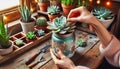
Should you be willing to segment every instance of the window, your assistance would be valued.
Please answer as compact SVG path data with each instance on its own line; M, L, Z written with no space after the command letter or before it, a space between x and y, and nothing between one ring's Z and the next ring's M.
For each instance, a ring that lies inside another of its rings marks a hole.
M3 10L14 7L19 5L19 0L0 0L0 10Z

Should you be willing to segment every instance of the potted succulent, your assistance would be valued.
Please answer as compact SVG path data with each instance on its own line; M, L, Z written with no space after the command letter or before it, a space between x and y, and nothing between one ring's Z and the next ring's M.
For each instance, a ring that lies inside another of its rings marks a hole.
M101 23L106 27L104 28L108 28L113 21L114 19L114 14L112 13L113 12L108 9L104 7L95 7L91 12L95 17L96 15L96 19L97 17Z
M37 36L39 37L44 35L45 34L44 30L41 29L37 31Z
M63 0L61 1L62 3L62 7L64 15L67 16L69 14L70 10L75 8L75 0Z
M57 5L57 6L61 7L61 0L50 0L50 5Z
M41 29L45 31L47 30L47 19L44 17L38 17L36 21L36 27L37 29Z
M54 18L59 17L60 17L61 14L59 13L61 12L59 6L53 5L51 6L49 6L47 10L48 14L48 15L50 22L52 22Z
M26 34L26 38L29 40L32 40L36 38L35 34L33 33L35 32L29 32Z
M74 23L67 23L67 20L65 16L61 16L60 18L55 18L53 22L52 23L48 23L48 27L47 28L51 30L52 30L53 34L52 32L52 47L55 48L57 47L61 49L61 50L66 56L71 57L74 53L74 45L75 47L74 42L75 37L74 34L74 30L75 26Z
M23 32L26 34L31 31L34 31L35 20L31 17L32 15L32 11L28 9L28 8L25 3L24 6L20 6L19 9L19 11L22 17L20 20L20 23L22 27Z
M83 6L88 7L89 5L89 0L78 0L77 4L78 2L77 6L80 7L78 6Z
M13 50L13 42L9 40L10 34L8 34L8 26L6 24L6 29L4 25L3 17L4 16L0 15L0 55L6 55L12 52Z
M19 39L17 39L16 41L15 39L15 44L20 47L20 46L24 45L24 44L23 40Z
M40 11L45 12L47 12L47 9L49 5L49 0L38 0L38 4L40 9Z

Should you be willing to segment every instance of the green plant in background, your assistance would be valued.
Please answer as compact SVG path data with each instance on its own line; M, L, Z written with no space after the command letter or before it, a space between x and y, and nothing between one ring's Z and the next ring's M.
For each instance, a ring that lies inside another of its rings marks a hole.
M23 40L19 39L18 39L15 41L16 45L21 46L19 45L23 45Z
M61 2L61 0L51 0L49 1L54 1Z
M62 4L67 5L74 5L75 4L75 0L62 0Z
M34 32L29 32L26 34L26 38L30 39L31 40L37 37L35 36Z
M60 11L60 7L55 5L51 5L53 6L49 6L47 10L48 12L48 14L53 15L58 14L62 11Z
M88 44L82 39L79 39L77 42L77 46L84 47Z
M88 7L89 5L89 0L78 0L78 7L81 6L83 6Z
M46 33L41 29L37 31L38 35L38 36L42 36Z
M75 27L74 23L71 23L67 22L67 20L65 16L61 16L60 18L55 18L52 23L48 23L49 26L47 28L51 30L56 33L63 34L70 32L72 32L73 31Z
M6 29L4 25L3 17L4 16L0 15L0 48L6 48L10 47L10 43L9 40L10 34L8 34L8 25L6 25Z
M104 7L96 7L90 12L97 17L99 19L105 20L113 18L114 14L108 9Z
M44 17L40 17L39 18L38 17L36 22L37 26L46 26L47 24L47 19Z
M50 1L48 0L37 0L42 3L46 3Z
M31 17L32 13L31 9L30 11L25 3L24 6L21 6L18 8L20 13L22 17L22 20L26 22L31 22L32 18Z

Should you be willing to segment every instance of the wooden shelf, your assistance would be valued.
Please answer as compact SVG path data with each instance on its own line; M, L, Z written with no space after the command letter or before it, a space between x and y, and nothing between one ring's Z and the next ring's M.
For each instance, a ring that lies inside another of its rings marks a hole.
M48 32L46 32L44 36L36 37L36 39L31 41L28 41L24 33L22 32L20 32L10 37L10 42L11 40L14 44L14 51L13 52L9 54L4 56L0 56L0 64L18 55L30 49L31 48L36 46L40 43L51 37L52 32L50 31ZM18 46L15 44L15 40L17 40L18 39L22 39L24 43L22 46Z

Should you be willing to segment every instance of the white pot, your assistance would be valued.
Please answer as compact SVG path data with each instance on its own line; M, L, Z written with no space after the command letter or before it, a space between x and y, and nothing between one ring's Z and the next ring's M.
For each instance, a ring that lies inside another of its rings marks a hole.
M0 55L6 55L12 52L13 50L13 42L10 43L12 43L10 47L6 49L0 49Z
M35 21L29 22L30 23L22 22L20 18L20 22L23 32L26 34L31 31L35 31L34 30Z
M111 19L107 20L103 20L99 19L99 21L103 24L105 28L108 28L110 26L114 19L114 17Z

